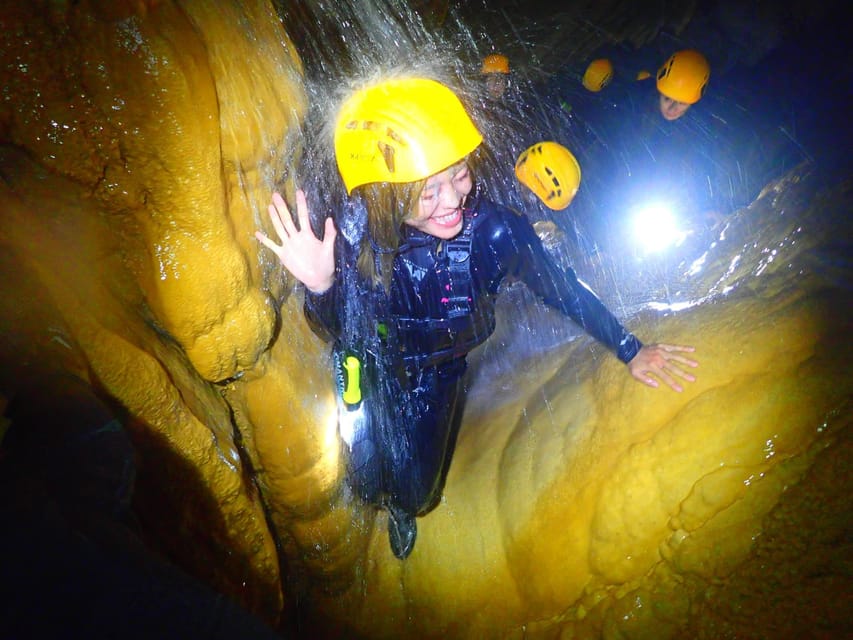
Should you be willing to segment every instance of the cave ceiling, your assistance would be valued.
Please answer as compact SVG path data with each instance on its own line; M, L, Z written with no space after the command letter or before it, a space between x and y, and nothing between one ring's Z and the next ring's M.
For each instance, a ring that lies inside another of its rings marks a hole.
M381 11L397 12L405 23L405 12L411 9L420 15L426 29L452 39L461 27L469 32L477 50L458 49L459 57L475 60L486 52L503 52L513 61L514 68L534 80L559 72L574 61L582 62L602 48L629 56L639 54L642 62L659 63L661 57L678 48L693 47L702 49L718 73L739 66L753 66L776 48L798 38L825 35L822 30L844 12L844 4L835 0L816 2L789 0L744 3L736 0L686 0L679 2L663 2L659 0L577 0L569 2L530 0L412 0L408 1L376 0ZM332 40L346 40L346 31L354 25L347 19L341 20L342 3L330 5L314 0L278 1L277 6L299 47L308 54L306 62L310 69L319 41L327 48ZM821 45L840 47L839 43L821 37Z

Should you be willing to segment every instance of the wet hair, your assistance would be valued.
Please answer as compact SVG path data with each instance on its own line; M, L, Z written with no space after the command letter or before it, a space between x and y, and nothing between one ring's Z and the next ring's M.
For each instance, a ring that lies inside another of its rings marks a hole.
M366 184L358 189L365 202L367 213L367 232L362 239L358 261L358 268L361 275L376 286L380 284L389 292L393 269L393 262L402 240L402 224L415 213L426 179L399 184L386 182Z

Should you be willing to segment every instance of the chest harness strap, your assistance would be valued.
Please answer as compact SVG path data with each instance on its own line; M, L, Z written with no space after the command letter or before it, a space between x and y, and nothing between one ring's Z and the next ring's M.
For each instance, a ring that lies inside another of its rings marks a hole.
M446 309L446 318L451 319L471 315L473 306L471 273L470 271L474 213L469 208L463 208L463 229L454 239L440 243L436 257L446 263L449 278L440 301Z

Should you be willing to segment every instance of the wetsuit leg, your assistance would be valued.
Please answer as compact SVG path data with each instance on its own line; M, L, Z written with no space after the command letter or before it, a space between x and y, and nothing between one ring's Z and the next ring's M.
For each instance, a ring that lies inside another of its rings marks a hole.
M450 429L444 455L444 463L439 475L436 485L428 502L424 502L425 507L418 513L422 515L429 512L435 508L440 502L455 449L456 443L464 412L467 396L464 384L464 376L459 376L457 384L456 399L450 415Z
M381 455L378 449L376 439L366 424L355 436L349 450L347 477L350 486L362 501L371 504L380 504L382 489L382 462Z
M414 385L398 405L399 409L396 425L385 434L386 489L393 503L411 514L424 514L437 504L443 490L453 451L464 405L463 375L467 366L463 358L437 367L428 367L420 371Z

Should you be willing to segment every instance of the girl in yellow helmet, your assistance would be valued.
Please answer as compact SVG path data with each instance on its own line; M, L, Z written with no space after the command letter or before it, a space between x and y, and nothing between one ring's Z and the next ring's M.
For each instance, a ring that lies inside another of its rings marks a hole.
M563 312L612 350L638 380L655 388L662 382L680 392L679 379L694 380L685 369L697 364L681 354L694 349L676 345L642 345L569 270L561 270L550 258L526 217L487 200L476 188L466 159L483 140L455 94L437 81L419 78L388 80L355 92L340 108L335 129L335 156L347 193L353 196L338 223L343 233L327 218L322 239L312 232L305 195L297 190L295 222L282 196L274 193L269 213L279 244L258 231L257 237L305 287L305 312L314 329L335 342L336 359L341 362L342 398L349 413L342 413L341 434L349 447L348 480L362 500L387 509L389 541L393 553L402 560L411 552L417 535L416 517L433 509L441 497L464 407L463 379L467 354L495 330L495 299L501 284L506 278L520 279L547 303Z

